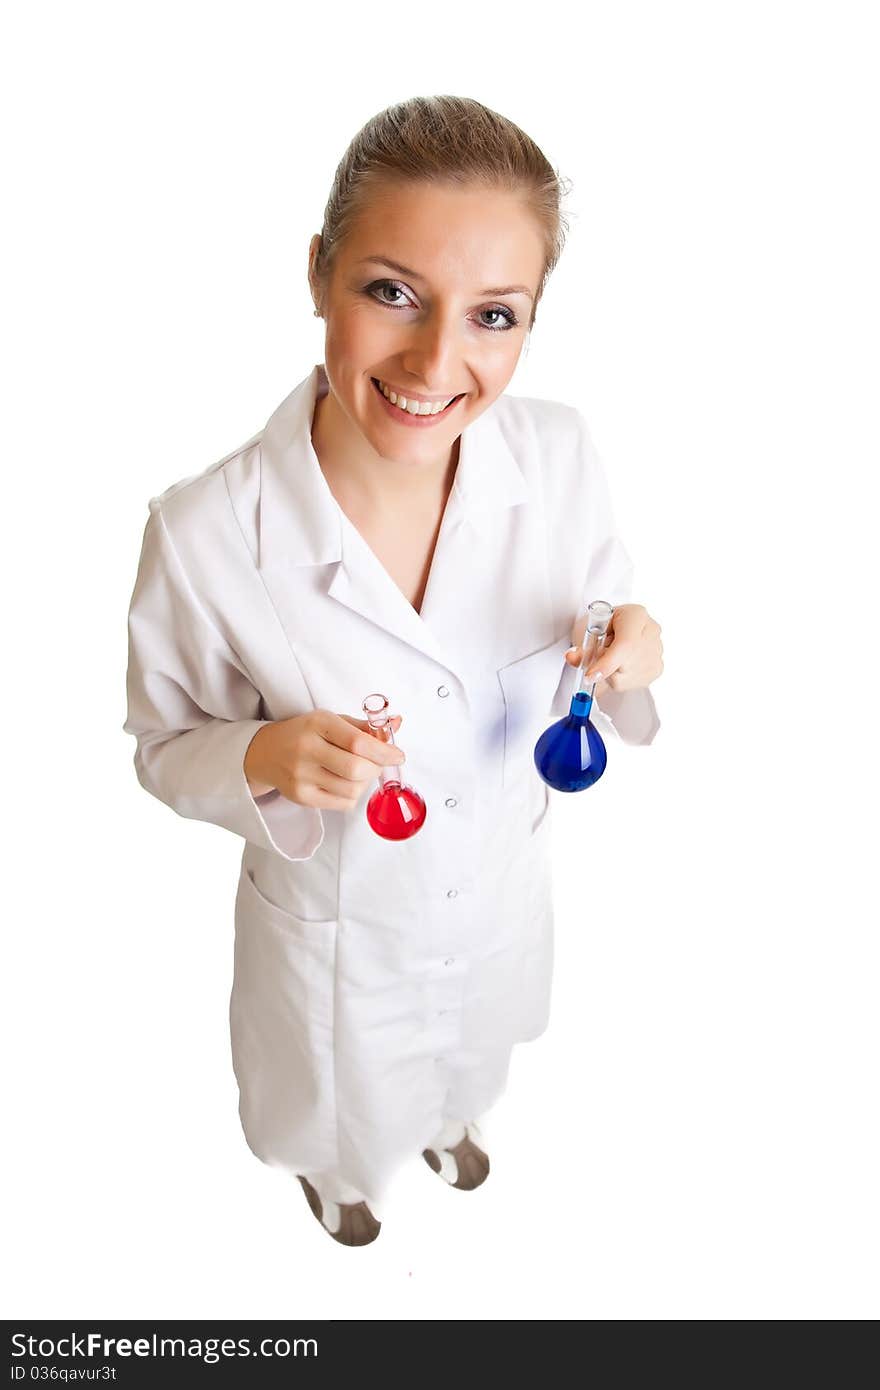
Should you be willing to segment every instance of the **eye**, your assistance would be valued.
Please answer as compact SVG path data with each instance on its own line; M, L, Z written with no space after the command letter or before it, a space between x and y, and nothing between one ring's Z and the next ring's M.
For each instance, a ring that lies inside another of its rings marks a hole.
M378 291L389 290L402 295L404 292L402 286L390 280L381 280L372 283L368 288L366 292L376 298L374 291ZM378 299L378 301L387 307L396 308L403 307L398 303L383 299Z
M404 304L381 297L386 291L406 298L404 287L394 280L384 279L372 282L364 292L383 306L397 310L405 308ZM479 326L490 332L505 332L520 325L519 321L512 310L503 306L495 306L479 311L482 315L500 316L504 325L483 323Z
M500 306L481 311L481 313L492 315L501 316L507 324L507 328L502 328L497 325L483 325L491 331L507 331L511 328L518 326L518 320L512 310Z

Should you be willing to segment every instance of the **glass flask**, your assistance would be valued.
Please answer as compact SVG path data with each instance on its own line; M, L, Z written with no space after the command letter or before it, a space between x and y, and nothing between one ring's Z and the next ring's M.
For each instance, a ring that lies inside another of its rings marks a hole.
M587 681L587 669L593 665L606 644L607 631L613 612L612 605L598 600L589 604L578 687L572 698L568 715L548 727L537 741L534 751L534 760L538 773L549 786L561 792L576 792L591 786L601 777L606 768L607 752L602 738L589 719L596 681Z
M415 835L422 826L426 817L426 803L415 789L403 783L400 765L390 765L381 767L378 787L367 802L366 815L369 825L378 836L391 840L403 840ZM395 741L388 711L389 703L385 695L374 693L365 698L362 707L367 721L375 736L393 745Z

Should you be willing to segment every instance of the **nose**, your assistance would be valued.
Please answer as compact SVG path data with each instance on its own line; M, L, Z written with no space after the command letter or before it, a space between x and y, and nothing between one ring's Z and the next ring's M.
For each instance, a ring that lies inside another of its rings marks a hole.
M408 327L407 344L402 356L402 366L411 378L411 384L414 390L422 389L427 392L462 389L461 348L461 326L451 313L444 315L438 309L426 314L421 322Z

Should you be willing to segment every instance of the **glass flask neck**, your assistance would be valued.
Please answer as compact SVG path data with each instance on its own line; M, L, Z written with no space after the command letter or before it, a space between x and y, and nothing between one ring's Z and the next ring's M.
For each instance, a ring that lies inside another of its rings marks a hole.
M582 658L579 670L578 686L572 700L570 713L574 717L587 718L592 706L596 680L588 680L587 671L595 665L608 640L608 630L614 607L603 600L598 600L589 604L582 646Z
M402 773L400 765L383 766L380 771L379 782L382 788L391 784L402 785ZM396 746L392 730L390 724L383 733L384 741Z
M362 707L371 731L375 737L396 747L387 698L377 693L366 698ZM401 765L390 765L381 767L378 781L381 788L391 784L402 785Z
M588 685L582 683L578 690L573 694L570 705L569 718L584 724L588 722L593 703L593 698Z

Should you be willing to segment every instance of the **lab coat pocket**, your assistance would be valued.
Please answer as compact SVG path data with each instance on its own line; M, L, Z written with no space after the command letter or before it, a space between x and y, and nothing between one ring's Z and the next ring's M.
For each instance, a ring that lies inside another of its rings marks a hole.
M250 869L243 866L236 900L234 968L230 1013L233 1066L239 1086L241 1122L250 1147L263 1161L297 1171L333 1167L336 1156L335 1099L333 1055L337 922L304 920L271 901L257 888Z
M570 668L565 663L564 654L570 643L567 635L498 669L497 673L503 694L505 709L504 758L503 783L507 788L530 771L537 778L533 758L534 746L538 738L552 720L557 691L561 681Z

